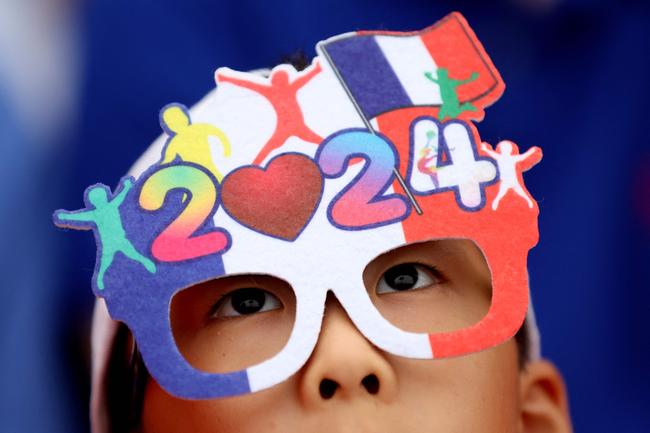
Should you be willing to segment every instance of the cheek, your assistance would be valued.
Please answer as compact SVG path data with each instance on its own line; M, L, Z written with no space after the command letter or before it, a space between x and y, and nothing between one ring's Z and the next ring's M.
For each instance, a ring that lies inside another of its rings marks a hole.
M395 359L394 364L400 379L400 395L395 410L401 413L409 428L403 430L416 432L433 431L441 432L512 433L517 431L519 400L519 371L516 346L512 340L498 347L475 354L446 360L422 361Z
M220 399L196 401L177 399L168 394L154 381L150 379L145 395L142 417L142 433L180 433L193 432L226 433L264 433L301 431L288 429L285 425L296 419L288 414L297 414L294 401L289 397L291 392L284 383L262 392L244 396ZM279 413L288 415L284 417L276 417Z
M292 317L284 318L281 312L272 311L267 313L254 315L242 320L231 320L206 326L197 327L189 332L174 332L174 337L178 348L187 361L194 367L200 370L213 373L220 373L241 370L269 359L280 352L289 339L293 325L293 312L283 315Z

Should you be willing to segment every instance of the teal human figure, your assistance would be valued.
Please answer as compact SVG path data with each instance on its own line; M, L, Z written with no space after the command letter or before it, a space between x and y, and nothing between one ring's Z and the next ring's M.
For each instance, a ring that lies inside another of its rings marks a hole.
M108 197L109 189L102 185L97 185L90 188L87 192L87 200L93 207L92 209L73 211L60 210L55 213L55 217L62 222L71 222L70 226L75 226L74 222L93 224L99 239L101 255L99 269L97 276L97 286L100 290L104 290L104 274L110 266L116 254L121 252L130 259L140 263L151 273L156 273L156 267L154 262L139 253L127 238L122 222L119 208L133 184L132 180L127 178L123 182L121 191L110 201Z
M438 115L439 120L443 120L447 117L451 118L455 118L464 111L476 111L476 108L471 103L467 102L460 104L456 88L461 85L469 83L477 79L479 75L477 72L473 72L470 77L464 80L458 80L450 78L447 68L437 68L437 77L434 77L433 72L424 72L425 77L439 86L442 103Z

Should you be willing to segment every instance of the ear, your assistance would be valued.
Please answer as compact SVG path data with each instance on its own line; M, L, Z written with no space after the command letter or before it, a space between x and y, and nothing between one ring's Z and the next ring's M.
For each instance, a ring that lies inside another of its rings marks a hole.
M520 426L519 431L523 433L569 433L573 431L570 418L566 388L563 379L556 367L550 362L542 360L530 362L525 366L520 376Z

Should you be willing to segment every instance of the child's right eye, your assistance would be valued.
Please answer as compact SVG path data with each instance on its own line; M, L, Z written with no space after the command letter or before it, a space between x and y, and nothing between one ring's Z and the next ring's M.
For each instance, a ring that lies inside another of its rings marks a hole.
M236 317L274 310L282 307L281 301L274 295L269 292L259 288L240 288L225 295L215 304L209 316L213 318Z
M411 263L406 263L394 266L388 269L382 276L377 284L376 293L379 294L399 292L409 290L424 288L441 282L440 274L434 267Z

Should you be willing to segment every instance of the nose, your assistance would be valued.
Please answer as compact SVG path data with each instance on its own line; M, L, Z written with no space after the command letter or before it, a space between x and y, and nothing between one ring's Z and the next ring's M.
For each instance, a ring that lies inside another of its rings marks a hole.
M300 381L300 392L305 403L311 406L323 406L335 401L359 399L372 399L385 402L392 401L397 391L397 377L393 368L382 352L370 343L355 327L338 301L330 294L327 300L324 319L318 342L311 357L305 366Z

